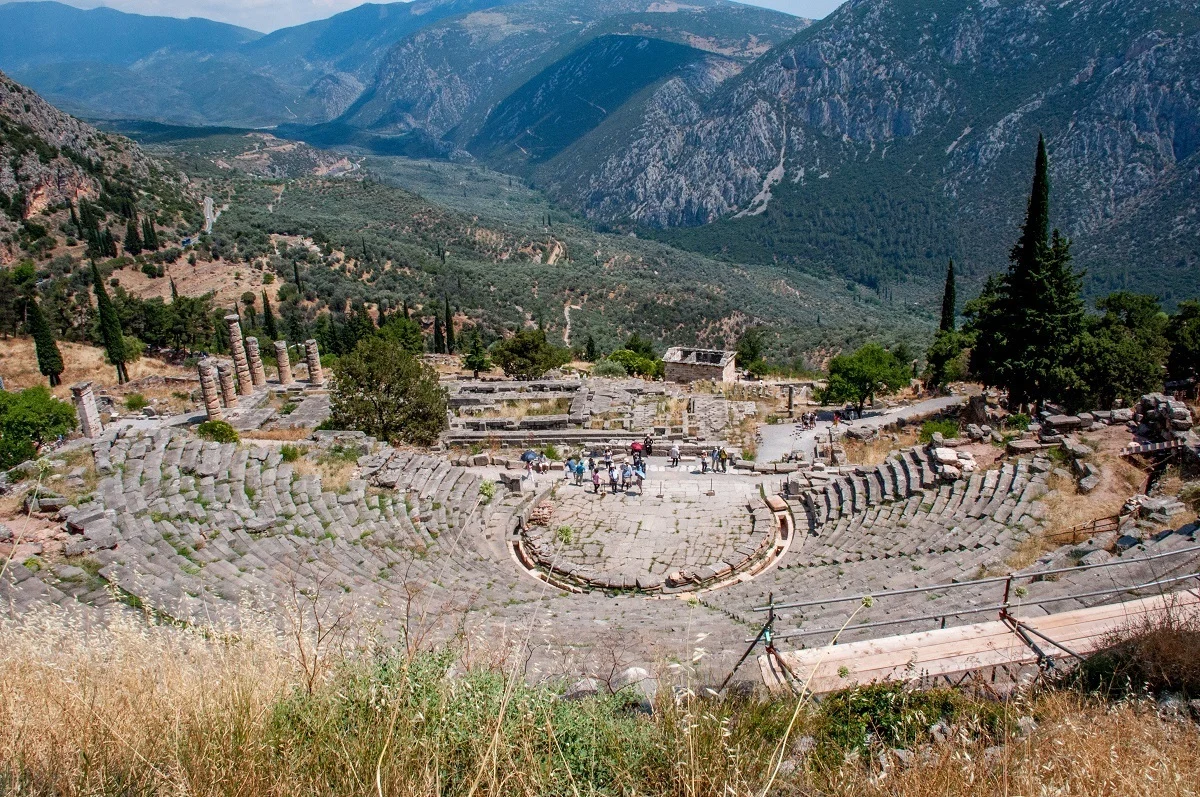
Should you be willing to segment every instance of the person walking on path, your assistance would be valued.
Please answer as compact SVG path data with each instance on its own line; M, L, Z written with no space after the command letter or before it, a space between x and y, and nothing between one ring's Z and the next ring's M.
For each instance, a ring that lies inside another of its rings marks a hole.
M592 482L594 489L595 494L600 494L600 489L601 481L599 471L593 467L592 472Z
M708 472L708 458L702 449L698 456L701 471L700 469L701 474L704 474Z
M671 463L672 467L678 467L680 460L680 450L677 443L672 445L670 451Z
M621 485L623 491L627 491L630 487L632 483L633 473L631 466L627 463L624 463L621 469Z
M720 469L722 473L727 473L727 469L729 456L727 450L722 446L719 451L719 457Z
M609 466L608 472L611 492L614 496L618 491L618 475L614 466Z
M578 486L582 486L585 472L585 467L582 458L576 463L575 470L575 484Z
M652 456L653 452L653 440L648 434L643 441L644 448L644 452L645 456Z
M711 470L716 473L718 462L719 454L718 449L715 447L710 450Z

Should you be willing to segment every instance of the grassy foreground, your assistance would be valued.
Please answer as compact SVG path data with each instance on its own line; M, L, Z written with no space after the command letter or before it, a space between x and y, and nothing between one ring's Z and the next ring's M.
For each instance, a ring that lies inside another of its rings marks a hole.
M310 670L283 639L267 631L244 631L235 637L121 620L105 628L83 629L54 615L38 615L0 627L0 794L379 795L977 795L982 794L1195 795L1200 787L1200 733L1190 720L1161 720L1150 703L1133 700L1110 703L1062 690L1002 703L975 700L948 690L914 694L895 687L874 687L825 699L819 706L791 698L721 700L661 690L654 717L631 711L620 696L564 702L550 687L530 687L497 668L466 668L448 651L406 656L398 652L361 651L337 660L308 689ZM929 727L944 719L951 740L931 743ZM1019 736L1016 719L1034 716L1038 729Z

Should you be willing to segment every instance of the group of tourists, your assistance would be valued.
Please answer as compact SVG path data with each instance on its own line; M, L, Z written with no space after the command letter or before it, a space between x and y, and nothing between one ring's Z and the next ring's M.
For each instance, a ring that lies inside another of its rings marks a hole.
M799 424L800 429L804 431L813 430L816 426L818 417L816 412L805 412L800 415Z
M601 455L601 461L597 461L597 453L593 452L587 457L586 466L582 453L578 459L571 456L564 465L565 475L578 486L583 486L586 473L590 473L590 480L595 494L600 494L606 483L612 494L623 492L636 488L639 494L643 494L647 467L641 452L646 446L642 446L633 452L632 462L616 463L614 459L611 447L606 447Z
M701 466L701 473L716 472L727 473L730 456L724 447L715 447L707 452L701 452L698 458Z

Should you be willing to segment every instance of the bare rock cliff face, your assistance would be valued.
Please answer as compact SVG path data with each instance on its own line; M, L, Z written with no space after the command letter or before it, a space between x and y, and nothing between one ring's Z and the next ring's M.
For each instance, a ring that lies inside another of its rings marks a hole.
M1072 4L987 0L948 4L921 0L853 0L829 18L763 57L708 98L677 85L664 88L627 148L611 154L581 182L556 184L555 191L593 216L660 226L702 224L741 212L756 212L773 183L838 178L838 169L898 158L915 174L930 174L966 216L988 216L1022 184L1038 131L1050 139L1056 180L1071 233L1099 230L1147 192L1158 188L1195 154L1198 144L1197 104L1200 97L1200 18L1191 2L1171 0L1147 6L1132 0L1080 0Z

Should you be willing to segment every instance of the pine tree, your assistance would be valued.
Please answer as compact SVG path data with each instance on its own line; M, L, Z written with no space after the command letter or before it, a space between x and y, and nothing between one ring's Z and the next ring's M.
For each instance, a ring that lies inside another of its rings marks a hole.
M64 363L52 331L36 300L30 297L27 304L27 319L30 331L34 339L36 356L40 372L48 377L50 386L55 387L62 383L60 377L64 369Z
M444 312L445 318L444 324L445 328L445 337L446 353L453 354L456 348L454 330L454 324L453 317L448 298L445 298Z
M445 350L445 342L442 327L441 319L436 314L434 318L433 347L434 353L443 353Z
M941 318L939 329L943 332L953 332L956 327L956 293L954 263L951 259L948 266L942 303Z
M142 252L142 248L141 238L136 219L130 218L127 223L124 244L126 251L135 256Z
M126 364L128 356L122 331L117 313L104 287L99 269L93 262L91 267L94 291L96 295L101 336L109 361L116 367L118 384L124 384L128 379Z
M271 308L267 292L264 289L262 293L263 309L263 329L270 340L274 341L278 339L278 333L275 318Z

